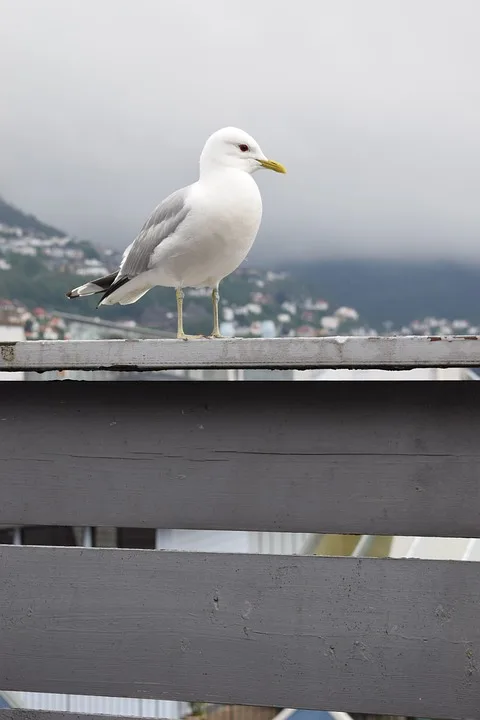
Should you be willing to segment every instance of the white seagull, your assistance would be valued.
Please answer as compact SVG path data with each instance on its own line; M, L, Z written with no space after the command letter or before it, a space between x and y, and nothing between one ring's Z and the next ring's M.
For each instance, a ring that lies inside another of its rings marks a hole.
M213 318L214 322L211 337L220 338L218 307L220 281L234 271L245 259L257 235L262 215L262 202L259 189L252 176L257 169L264 168L285 174L285 168L277 162L267 159L257 142L247 132L228 126L209 136L201 155L199 181L176 191L158 205L133 242L125 251L118 271L80 286L67 293L69 299L103 292L99 305L128 304L134 303L155 286L175 287L178 318L177 338L186 340L193 336L185 335L183 325L183 290L187 287L212 287Z

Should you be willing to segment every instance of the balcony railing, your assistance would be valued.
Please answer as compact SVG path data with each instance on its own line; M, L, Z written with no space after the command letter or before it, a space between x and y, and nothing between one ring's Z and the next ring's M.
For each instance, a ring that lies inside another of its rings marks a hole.
M477 718L480 705L480 566L476 562L71 548L0 545L0 686L3 690L180 700L444 718ZM480 387L477 383L417 382L408 383L222 383L3 383L0 387L0 463L2 467L0 525L104 526L480 538L480 472L479 467ZM0 370L110 369L383 367L480 367L480 344L475 339L385 338L302 340L29 342L0 346Z
M480 367L480 336L465 336L356 337L294 338L270 339L230 339L217 342L206 339L182 342L175 340L139 340L45 341L0 343L0 371L36 370L41 371L66 369L83 370L109 369L124 370L172 370L177 369L234 368L275 369L348 368L405 369L424 367Z

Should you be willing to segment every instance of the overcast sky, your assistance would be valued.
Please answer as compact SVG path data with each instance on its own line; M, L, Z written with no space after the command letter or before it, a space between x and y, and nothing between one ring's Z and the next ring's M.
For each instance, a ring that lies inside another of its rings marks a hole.
M256 174L264 199L264 218L256 245L257 255L325 256L334 254L445 255L480 257L480 0L0 0L0 195L75 235L119 246L128 244L154 206L169 192L196 179L199 153L208 134L222 126L237 125L255 136L266 154L288 166L288 176L264 172Z

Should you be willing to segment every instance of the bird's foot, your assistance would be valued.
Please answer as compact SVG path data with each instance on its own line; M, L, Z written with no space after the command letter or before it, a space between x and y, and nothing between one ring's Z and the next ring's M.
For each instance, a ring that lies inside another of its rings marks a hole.
M208 337L210 339L218 339L226 337L219 332L217 332L213 331Z
M205 336L203 335L194 335L182 333L177 333L177 339L184 340L191 340L205 338Z

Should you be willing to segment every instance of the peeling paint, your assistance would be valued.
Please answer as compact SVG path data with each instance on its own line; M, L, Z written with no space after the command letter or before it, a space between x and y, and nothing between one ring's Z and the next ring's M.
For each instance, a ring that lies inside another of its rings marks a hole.
M468 341L476 341L480 340L480 336L476 335L450 335L446 336L427 336L427 339L431 342L447 342L451 343L459 340Z
M2 343L0 346L0 353L2 360L6 363L10 363L14 362L15 358L15 350L16 342L12 342L10 343Z
M480 344L462 342L466 340L480 340L480 335L469 336L362 337L288 338L255 339L239 338L190 344L175 340L154 340L64 341L45 341L10 343L0 343L0 364L6 371L28 371L43 372L59 370L112 370L117 372L183 369L244 368L278 370L298 369L302 370L326 368L404 370L423 367L438 368L480 367Z
M469 646L465 649L466 661L465 667L466 675L470 677L475 674L478 673L478 669L476 663L473 650L471 646Z

